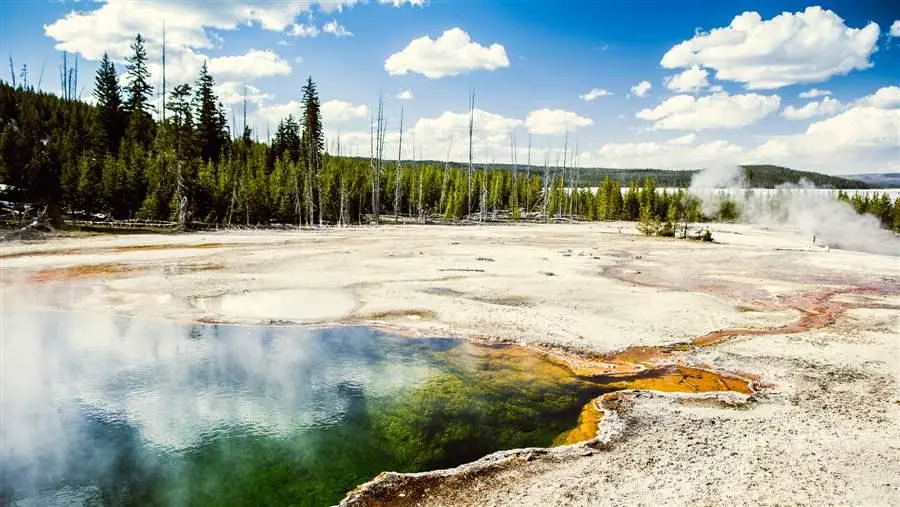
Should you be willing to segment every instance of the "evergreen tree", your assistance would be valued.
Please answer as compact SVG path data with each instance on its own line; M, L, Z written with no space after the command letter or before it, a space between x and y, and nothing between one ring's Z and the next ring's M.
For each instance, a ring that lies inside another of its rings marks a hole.
M131 45L132 55L126 59L128 63L126 67L128 83L125 90L127 94L125 108L128 115L128 137L144 147L148 146L153 136L153 120L150 113L153 108L149 101L152 96L152 87L149 83L150 74L147 63L148 58L144 45L145 39L139 33Z
M227 130L227 124L224 112L220 106L214 92L215 81L208 69L205 61L200 70L200 74L196 86L195 98L197 141L199 145L199 152L203 161L218 161L228 141Z
M103 148L111 153L117 154L122 137L124 123L122 97L117 74L114 65L105 52L99 66L95 80L95 87L93 94L97 101L98 115L98 121L103 135Z
M321 176L319 172L321 168L321 158L324 147L324 134L322 124L320 105L317 90L314 82L309 76L306 83L302 88L303 112L303 130L301 147L307 176L307 183L310 187L307 192L308 206L311 211L313 203L318 203L319 211L319 221L321 224L324 204L322 200L321 188ZM308 219L314 221L312 212Z

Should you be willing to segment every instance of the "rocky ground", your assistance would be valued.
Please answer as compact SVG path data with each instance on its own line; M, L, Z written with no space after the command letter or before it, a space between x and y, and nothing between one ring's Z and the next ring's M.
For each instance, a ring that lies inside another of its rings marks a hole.
M98 236L2 245L0 252L0 296L5 309L24 305L131 314L170 319L238 322L365 323L388 325L423 334L494 338L600 354L638 345L663 345L689 341L718 329L765 330L765 335L739 332L665 357L665 361L716 369L755 380L756 395L737 399L632 392L609 401L600 439L547 452L533 450L501 454L453 471L409 476L384 475L349 499L363 504L508 505L698 504L895 504L900 494L900 389L900 258L821 248L794 230L720 224L711 227L716 244L637 236L631 223L605 223L588 225L414 226L295 232L222 233L142 236Z

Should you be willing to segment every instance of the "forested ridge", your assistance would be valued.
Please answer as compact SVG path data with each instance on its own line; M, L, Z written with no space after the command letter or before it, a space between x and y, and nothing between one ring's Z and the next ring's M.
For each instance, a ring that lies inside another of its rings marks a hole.
M300 89L303 113L282 119L270 143L260 143L246 126L239 134L230 130L224 108L214 93L215 80L203 64L196 82L178 84L165 94L164 108L154 109L143 37L136 36L122 81L114 64L104 55L94 80L95 105L34 90L25 83L15 86L0 81L0 181L7 186L0 199L7 203L19 202L46 209L53 222L61 226L63 218L85 216L170 221L182 224L223 225L289 224L308 225L369 223L387 215L420 221L494 217L575 218L590 220L625 219L657 224L653 231L670 232L676 222L737 218L738 209L726 200L712 216L701 214L699 202L683 189L659 193L656 185L686 187L692 171L608 171L554 167L534 167L384 160L382 107L379 103L377 132L373 131L373 157L341 157L338 139L336 154L326 154L318 91L311 77ZM875 212L888 227L893 226L894 204L886 196L854 202L858 211ZM770 183L790 170L768 166L746 167L748 180Z

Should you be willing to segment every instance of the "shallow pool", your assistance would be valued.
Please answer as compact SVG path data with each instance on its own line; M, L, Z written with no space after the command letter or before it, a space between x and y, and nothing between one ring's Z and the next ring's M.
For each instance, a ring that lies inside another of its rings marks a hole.
M419 471L460 465L500 449L551 445L558 436L574 427L586 402L613 387L578 377L536 352L510 345L486 346L457 340L409 338L361 327L314 329L299 327L261 328L219 325L179 325L162 321L42 311L3 313L2 392L0 398L0 503L31 505L326 505L338 502L348 490L384 471Z

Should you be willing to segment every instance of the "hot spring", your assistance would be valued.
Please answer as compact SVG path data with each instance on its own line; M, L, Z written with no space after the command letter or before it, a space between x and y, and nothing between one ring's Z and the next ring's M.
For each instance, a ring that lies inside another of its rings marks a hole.
M591 400L603 393L628 388L692 391L730 389L736 384L705 382L704 371L674 367L651 368L624 376L576 376L571 369L534 350L514 345L485 345L457 339L412 338L364 327L306 328L195 324L38 310L20 310L2 313L2 390L0 400L0 503L18 505L325 505L337 503L350 490L384 471L411 472L453 467L502 449L552 445L593 438L597 417L581 413Z
M127 318L42 311L20 311L3 315L2 455L0 461L0 501L20 505L321 505L337 503L348 490L384 471L419 471L460 465L500 449L550 445L557 436L574 426L583 406L603 391L595 384L578 378L534 352L512 346L485 346L457 340L409 338L361 327L320 328L184 325Z

